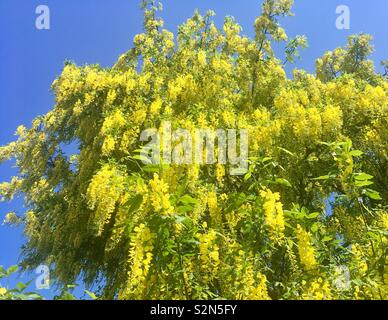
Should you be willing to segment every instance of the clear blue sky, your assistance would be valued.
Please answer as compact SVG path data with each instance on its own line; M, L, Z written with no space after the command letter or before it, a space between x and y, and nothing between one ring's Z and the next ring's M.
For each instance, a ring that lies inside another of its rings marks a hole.
M0 146L12 141L14 131L19 124L29 125L32 119L41 114L45 113L53 107L53 98L49 91L50 85L60 73L66 58L78 64L91 64L98 63L104 66L111 66L119 55L130 48L134 35L142 31L142 13L139 6L140 0L0 0L0 9ZM388 0L297 0L294 9L295 17L288 18L282 22L290 36L305 34L308 38L309 48L303 51L301 60L295 66L314 72L314 60L326 51L344 44L348 35L362 32L371 33L374 37L375 52L373 56L377 66L381 60L388 59L387 25L388 9ZM241 24L246 35L253 36L253 23L260 10L261 0L163 0L164 10L162 15L169 30L176 31L178 25L192 15L195 8L203 12L211 8L217 13L216 20L220 26L225 15L232 15ZM23 241L22 230L0 226L0 265L8 266L17 263ZM49 6L51 13L51 30L39 30L35 29L36 7L43 4ZM348 5L351 12L351 30L337 30L335 26L336 16L335 12L337 5ZM21 201L16 201L11 205L0 203L0 222L8 211L23 212ZM0 181L8 180L14 171L9 163L0 166ZM44 295L50 296L50 291Z

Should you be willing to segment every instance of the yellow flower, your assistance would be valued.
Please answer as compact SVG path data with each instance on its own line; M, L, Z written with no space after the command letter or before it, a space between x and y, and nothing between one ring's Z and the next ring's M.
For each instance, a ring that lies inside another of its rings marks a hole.
M116 204L124 190L125 174L120 171L113 165L107 164L102 167L93 177L88 187L87 194L88 205L90 209L95 211L95 222L98 228L98 233L100 236L105 225L109 220L116 207Z
M18 217L15 212L11 212L7 213L4 219L3 224L17 225L21 223L22 222L21 218Z
M249 292L245 299L250 300L271 300L271 299L268 293L267 284L267 280L266 276L259 273L258 272L256 276L257 280L254 282L249 283ZM254 279L253 272L252 268L248 268L246 276L247 277L246 281L247 280L251 278Z
M113 137L111 136L109 136L105 138L102 146L102 150L101 150L103 155L108 156L115 150L115 145L116 143Z
M281 241L284 237L285 224L284 223L284 216L282 204L279 200L280 200L280 193L274 193L268 189L264 189L259 193L264 200L263 208L264 212L265 222L269 230L270 237L273 241L277 242Z
M304 300L331 300L332 298L329 282L319 277L319 278L313 281L307 289L305 293L303 293L302 298Z
M121 128L126 124L126 120L124 116L120 110L116 110L114 113L106 118L103 124L102 131L103 134L111 132L112 130L116 130Z
M217 164L216 167L216 177L217 181L221 184L223 183L224 175L225 177L225 166L221 164Z
M106 101L108 105L112 105L113 104L115 100L117 95L116 91L112 90L111 89L108 93Z
M3 288L5 287L0 287L0 296L5 295L7 293L7 289Z
M298 250L301 263L304 267L306 271L311 271L317 268L317 262L315 256L315 250L311 243L311 234L307 232L299 225L298 224L297 228Z
M388 212L383 212L380 217L380 219L379 223L384 230L388 231Z
M195 88L195 84L193 76L190 74L186 75L182 75L178 76L178 78L170 83L168 87L168 91L170 99L174 102L178 99L179 96L185 97L186 95L188 96L192 94Z
M353 244L351 250L354 255L355 260L357 265L357 271L362 275L366 273L368 269L368 266L365 260L364 261L364 257L362 249L357 244Z
M216 192L212 191L207 194L207 205L209 210L210 216L211 217L213 222L218 223L221 221L220 212L220 208L219 210L217 196Z
M134 228L134 235L131 240L130 259L131 268L128 274L129 277L125 294L125 298L134 298L141 299L147 285L146 281L151 265L153 257L153 244L155 236L148 227L143 224L141 224Z
M153 115L158 115L159 112L162 106L162 100L159 98L158 98L153 102L152 103L150 107L150 113Z
M200 65L201 67L202 65L202 67L206 65L207 61L206 52L202 50L201 49L198 53L198 61Z
M215 242L217 238L216 233L214 229L210 229L207 234L198 234L197 236L199 240L199 245L200 259L202 263L202 268L206 271L204 274L204 279L206 280L211 278L217 275L218 270L220 262L219 257L219 247Z
M234 272L235 276L229 280L232 285L233 295L242 300L269 300L271 299L268 293L267 284L267 277L258 270L254 266L252 254L247 254L242 250L238 250L238 254L235 254L235 268Z
M161 212L167 215L172 214L174 209L170 202L170 196L168 192L169 188L168 184L167 184L161 179L160 179L158 174L154 174L154 179L149 182L150 188L150 200L152 205L156 212Z
M322 125L324 132L334 132L342 127L343 122L342 119L342 112L340 108L338 107L333 106L329 105L324 110L322 114Z
M222 117L226 125L230 127L233 127L235 124L236 115L233 113L229 111L225 111L222 113Z

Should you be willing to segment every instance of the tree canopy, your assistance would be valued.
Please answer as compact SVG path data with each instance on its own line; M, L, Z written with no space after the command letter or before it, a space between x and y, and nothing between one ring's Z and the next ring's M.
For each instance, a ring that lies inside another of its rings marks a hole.
M286 75L283 63L291 63L298 55L298 49L307 45L303 35L290 40L279 24L279 18L291 15L292 0L266 0L256 21L254 39L244 36L240 26L229 16L220 29L214 24L212 10L203 15L197 12L180 27L176 36L164 28L159 13L162 5L144 0L144 33L135 36L133 47L109 69L94 65L78 66L68 61L52 86L56 99L55 107L47 114L37 117L29 128L21 126L17 129L17 140L0 148L0 161L14 159L19 172L8 182L0 183L0 200L7 201L23 196L26 212L8 213L6 223L23 223L28 241L23 248L23 268L28 269L44 263L52 268L52 276L61 284L73 283L79 276L88 284L100 283L103 299L388 299L387 237L388 225L388 83L386 75L377 74L368 56L372 53L371 36L363 34L351 36L346 46L324 54L316 63L316 75L295 69L291 78ZM163 121L171 121L173 128L249 129L249 171L243 176L229 176L228 165L218 164L211 165L143 164L138 151L145 144L138 138L145 128L160 128ZM285 60L276 57L270 45L275 41L285 43Z

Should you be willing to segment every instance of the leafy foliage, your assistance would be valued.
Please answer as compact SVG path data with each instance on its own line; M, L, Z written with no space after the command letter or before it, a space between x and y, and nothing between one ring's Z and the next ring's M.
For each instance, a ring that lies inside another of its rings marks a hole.
M26 283L22 282L18 282L14 288L10 288L2 287L1 283L12 275L17 273L19 269L18 265L14 265L5 270L3 266L0 266L0 300L44 300L44 297L40 294L36 292L26 292L26 290L33 281L30 281ZM66 285L60 290L58 295L57 295L52 299L57 300L74 300L77 298L68 290L70 290L76 287L76 285ZM93 300L97 300L98 298L94 293L87 290L84 292Z
M43 298L39 294L32 292L26 292L26 288L29 286L30 282L28 283L18 282L15 287L16 288L11 289L7 289L4 287L0 286L0 300L40 300ZM3 266L0 266L0 285L2 280L10 276L18 271L18 266L14 265L5 270Z

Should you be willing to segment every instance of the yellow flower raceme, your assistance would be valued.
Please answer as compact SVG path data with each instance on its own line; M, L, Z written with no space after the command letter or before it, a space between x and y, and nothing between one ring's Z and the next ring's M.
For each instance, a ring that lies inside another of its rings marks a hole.
M223 183L224 175L225 177L225 165L221 164L217 164L216 167L216 177L217 181L221 184Z
M101 151L103 155L108 156L115 150L116 141L115 140L112 136L109 136L104 139L104 140Z
M153 257L153 248L154 236L148 227L143 224L138 225L134 230L135 233L131 241L130 258L130 263L131 267L129 273L129 277L126 290L125 288L125 298L130 298L141 299L147 286L146 281Z
M317 262L315 256L315 250L311 243L311 238L312 240L311 234L307 232L299 225L297 227L297 234L296 232L298 242L298 246L299 256L301 263L307 272L308 271L312 271L317 268Z
M266 276L259 273L257 273L256 276L256 280L254 283L250 283L249 289L250 288L252 289L251 290L247 296L246 295L245 299L250 300L271 300L271 299L268 293L267 283L267 279ZM248 271L247 269L248 275L252 272L249 267Z
M304 300L330 300L332 299L332 295L329 283L321 278L320 276L319 278L315 279L306 289L302 296L303 301Z
M158 115L159 112L161 108L163 103L161 99L159 98L158 98L153 102L152 103L150 107L150 113L153 115Z
M202 67L206 65L207 63L207 61L206 52L202 50L201 49L198 53L198 61L200 66Z
M149 182L150 190L149 198L153 207L156 212L160 212L163 214L168 215L172 213L174 209L170 202L170 196L168 192L169 186L161 179L160 179L158 174L154 174L154 179Z
M278 242L282 240L284 236L285 225L284 222L284 216L282 204L279 200L280 200L280 193L274 193L268 189L263 189L260 193L261 197L265 200L263 205L265 221L267 227L269 231L270 237L273 241Z
M120 110L116 110L112 115L107 117L104 122L101 130L102 134L107 134L113 132L111 131L116 131L124 126L127 122L127 121L124 116Z
M271 299L268 293L267 282L267 278L260 271L255 269L253 262L252 264L253 258L252 254L247 255L248 259L246 259L246 255L243 250L239 250L238 253L233 253L235 264L235 270L233 270L233 274L228 280L227 286L232 290L231 294L239 299L244 300L269 300Z
M219 206L218 205L218 201L216 192L212 191L207 194L207 204L211 218L214 223L218 223L221 221L220 210Z
M354 254L354 258L356 262L357 270L357 272L361 273L363 275L367 272L368 268L368 266L365 260L363 255L363 251L361 249L357 244L353 244L351 249L353 254Z
M176 80L170 83L168 88L169 96L172 101L176 101L181 95L183 98L191 96L192 95L195 89L195 83L192 75L182 75L184 76L179 76Z
M89 208L95 211L94 222L97 226L99 235L101 234L105 225L109 220L116 207L116 204L124 190L125 182L125 175L113 165L108 164L102 167L94 176L88 187L87 193L87 197Z
M337 130L341 128L343 124L341 108L330 105L326 107L321 116L322 118L322 127L324 132L327 133L335 133L336 131Z
M267 283L267 279L265 275L263 275L258 272L255 275L252 265L246 267L245 271L242 275L241 283L243 288L237 291L237 295L239 299L248 300L271 300L271 299L268 293Z
M202 267L205 271L204 276L205 281L209 280L217 275L220 262L219 255L219 248L216 243L217 237L215 229L211 229L206 233L202 234L198 234L197 237L199 241L199 246L200 260L202 264L201 268Z

